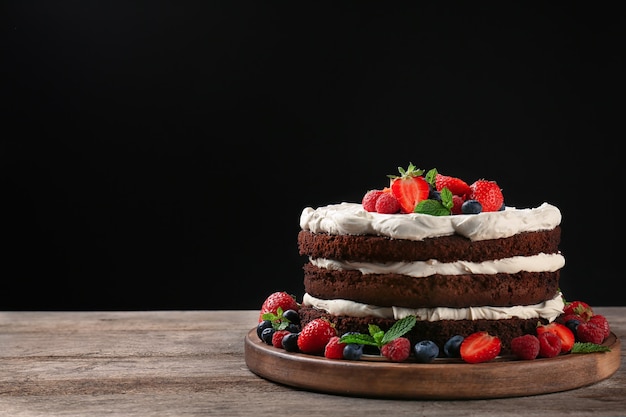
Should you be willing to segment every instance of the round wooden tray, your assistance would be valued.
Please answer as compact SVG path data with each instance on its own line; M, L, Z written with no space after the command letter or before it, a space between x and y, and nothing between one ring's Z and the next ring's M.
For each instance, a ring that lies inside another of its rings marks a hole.
M612 333L603 343L612 350L608 352L563 355L553 358L544 358L526 361L500 357L488 363L471 364L453 359L438 359L428 364L362 360L356 361L327 359L323 357L285 351L266 344L259 339L254 328L245 336L245 362L252 372L266 379L286 385L313 391L349 396L408 399L479 399L513 397L553 393L583 387L610 377L620 367L621 341Z

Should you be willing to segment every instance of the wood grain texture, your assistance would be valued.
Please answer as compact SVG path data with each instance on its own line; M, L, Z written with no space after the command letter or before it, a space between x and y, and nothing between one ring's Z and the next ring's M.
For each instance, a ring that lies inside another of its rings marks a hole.
M15 416L203 416L212 415L227 416L274 415L279 409L288 410L290 415L322 416L335 415L424 415L443 416L456 415L505 416L615 416L626 415L626 371L622 346L620 366L616 373L606 379L581 388L548 394L507 398L464 400L402 400L365 398L321 393L295 388L267 380L251 372L245 362L244 341L258 319L258 311L142 311L136 312L0 312L0 415ZM626 307L596 307L596 313L605 314L623 347L626 334ZM486 379L483 384L500 384L507 375L501 375L500 380ZM544 380L550 381L553 371L547 368Z

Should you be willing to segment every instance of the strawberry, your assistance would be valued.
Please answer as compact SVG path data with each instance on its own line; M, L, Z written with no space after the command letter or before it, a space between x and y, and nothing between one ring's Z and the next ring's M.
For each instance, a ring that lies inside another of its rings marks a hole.
M556 321L560 323L565 324L569 321L572 320L576 320L579 322L587 321L580 316L576 314L563 314L558 317Z
M462 360L468 363L478 363L490 361L497 357L501 350L501 341L499 337L490 335L487 331L478 331L466 337L461 344L460 351Z
M383 191L375 189L367 191L362 200L362 204L364 209L369 212L376 212L376 202L383 193Z
M523 360L532 360L538 357L540 348L540 344L539 340L535 335L531 334L526 334L524 335L515 337L511 341L511 350L512 354Z
M343 359L343 351L346 344L340 342L341 337L337 336L332 336L326 345L324 351L324 357L331 359Z
M584 321L588 321L592 317L594 313L590 305L585 302L581 301L572 301L565 304L564 310L564 314L575 314L581 317Z
M381 349L381 354L393 362L402 362L408 359L411 349L411 343L409 339L405 337L398 337L383 345Z
M307 323L302 329L297 342L299 350L303 353L314 354L323 354L326 345L332 337L337 335L334 325L330 323L327 319L321 318L317 318Z
M589 323L591 323L602 329L604 333L604 338L608 337L610 334L610 327L608 321L605 316L599 314L595 314L589 319Z
M437 173L435 180L435 186L437 191L441 191L446 186L452 193L454 195L462 197L470 193L470 188L468 184L464 181L458 178L444 175Z
M379 213L388 214L394 214L399 212L401 208L400 204L394 195L390 193L385 193L383 192L376 201L375 207L375 211Z
M417 169L411 162L406 172L402 167L398 167L401 176L389 175L391 192L396 198L400 204L402 213L413 213L417 203L423 200L427 200L430 192L430 187L428 183L422 176L423 170Z
M578 325L577 330L576 336L579 342L587 343L601 344L604 340L604 329L599 327L593 323L589 322L583 322Z
M482 204L482 212L493 212L498 211L503 207L504 199L501 189L496 182L483 179L479 179L470 185L470 192L467 200L476 200Z
M296 301L295 297L283 291L279 291L271 294L267 297L262 305L260 312L259 319L259 323L263 321L263 315L267 313L271 313L276 315L278 308L281 308L283 312L291 309L292 310L298 311L300 306Z
M557 334L553 332L547 331L538 335L538 339L540 344L539 356L545 358L550 358L555 357L560 354L562 348L562 344L561 340Z
M277 330L273 333L272 338L272 345L277 348L283 348L282 341L285 335L290 334L291 332L287 330Z
M575 342L575 336L571 329L563 324L555 321L542 326L542 324L538 325L536 329L537 335L548 332L551 332L557 335L561 341L561 351L559 352L565 353L569 352L572 348Z

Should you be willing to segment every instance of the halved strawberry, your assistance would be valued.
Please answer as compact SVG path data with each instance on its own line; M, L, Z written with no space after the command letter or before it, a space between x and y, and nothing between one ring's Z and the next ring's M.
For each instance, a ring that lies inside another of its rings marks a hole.
M561 341L561 353L565 353L569 352L572 348L575 342L575 335L568 327L563 324L554 321L544 325L542 324L538 325L536 329L537 335L548 332L551 332L557 335Z
M491 335L485 331L480 331L469 335L465 338L461 344L460 351L461 357L465 362L472 363L478 363L490 361L497 357L501 350L501 340L496 336Z
M297 311L298 311L300 306L296 301L295 297L283 291L279 291L271 294L267 297L262 305L259 316L259 322L263 321L263 315L266 313L271 313L276 314L279 307L281 308L283 312L291 309Z
M456 177L448 176L437 173L435 180L435 184L437 191L441 191L445 186L451 191L453 195L464 196L470 193L470 188L468 184L464 181Z
M400 204L402 213L413 213L416 206L420 201L428 199L430 188L429 184L422 176L424 171L415 167L411 162L406 170L399 166L398 169L401 175L387 175L390 179L390 187L393 194Z
M471 191L467 199L473 199L479 201L482 206L482 212L492 212L499 211L502 207L504 202L504 198L500 188L496 182L483 179L479 179L470 185Z
M581 301L573 301L571 302L567 302L564 307L564 314L575 314L579 316L584 320L587 321L593 316L594 312L591 306L585 302Z

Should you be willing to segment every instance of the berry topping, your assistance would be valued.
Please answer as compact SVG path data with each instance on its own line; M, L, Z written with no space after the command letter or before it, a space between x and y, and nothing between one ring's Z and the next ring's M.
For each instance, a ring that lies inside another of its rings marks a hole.
M454 195L462 197L470 193L470 188L468 184L464 181L458 178L444 175L437 173L435 179L435 186L437 191L441 191L445 187L449 189L452 193Z
M557 322L552 322L545 325L538 325L536 329L538 335L547 332L551 332L557 335L561 341L561 352L565 353L569 352L572 348L575 342L575 336L571 329L565 325Z
M379 213L386 214L394 214L400 212L401 208L400 204L394 195L390 193L383 192L376 201L375 206L375 211Z
M482 212L491 212L500 211L504 202L504 198L500 188L496 182L483 179L479 179L470 185L471 192L469 194L468 199L478 200L482 206Z
M374 189L374 190L367 191L362 200L362 204L364 209L369 212L376 212L376 202L380 196L384 193L382 190L378 190Z
M584 321L588 321L594 314L593 310L590 305L585 302L581 301L573 301L565 303L564 312L565 315L570 314L574 314L580 316Z
M342 343L339 336L332 336L326 345L324 351L324 356L329 359L343 359L343 352L346 344Z
M577 340L584 343L589 342L587 343L601 344L606 336L604 336L605 332L604 329L599 327L591 322L581 322L577 327L576 332L576 336Z
M416 361L420 363L428 363L432 362L436 359L439 354L439 348L433 341L429 340L422 340L415 344L414 349L414 353Z
M454 335L446 341L443 348L445 356L451 358L460 358L460 346L464 339L463 335Z
M390 179L390 186L392 193L396 198L400 205L402 213L413 213L417 204L421 201L428 199L430 188L429 184L422 176L424 171L415 167L411 162L406 170L398 166L401 176L391 175L387 175Z
M498 336L491 335L485 331L480 331L471 334L465 338L461 344L460 351L461 358L466 362L471 363L478 363L490 361L497 357L501 350L501 342Z
M473 199L471 199L463 202L461 206L461 213L464 214L478 214L482 212L483 210L482 204L477 200Z
M411 349L411 344L409 339L405 337L398 337L383 345L381 349L381 354L393 362L402 362L408 359Z
M267 297L262 305L259 317L259 323L265 319L263 316L265 314L270 313L274 315L282 315L282 312L292 309L293 310L298 311L300 306L298 304L295 299L295 297L283 291L279 291L271 294ZM277 313L279 308L281 309L281 313Z
M610 333L610 326L605 316L597 314L594 314L589 320L588 322L593 324L602 329L604 333L604 338L608 337Z
M511 350L512 354L522 360L533 360L538 357L540 349L540 344L539 339L534 335L530 334L526 334L521 336L516 337L511 340Z
M305 353L318 355L323 354L326 345L332 337L337 335L334 327L328 320L321 318L317 318L307 323L302 329L298 338L298 347L301 352Z
M358 360L362 357L364 349L364 345L351 343L352 344L346 344L343 351L343 355L344 359L349 360Z
M299 335L299 333L289 333L284 336L282 341L282 345L285 350L289 352L299 352L299 349L297 343Z
M272 345L277 348L283 348L283 344L282 344L284 336L290 333L292 333L287 330L276 330L272 336Z
M556 335L558 334L548 331L541 333L537 336L539 341L540 347L539 352L539 356L545 358L551 358L556 356L560 354L562 346L561 339Z

